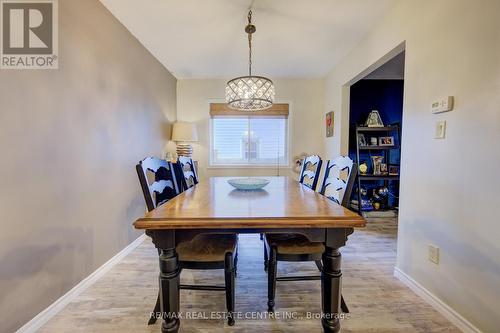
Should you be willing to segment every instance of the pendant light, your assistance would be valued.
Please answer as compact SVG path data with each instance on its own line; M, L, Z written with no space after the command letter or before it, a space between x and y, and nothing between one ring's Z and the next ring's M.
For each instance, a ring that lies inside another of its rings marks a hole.
M227 82L226 89L226 101L229 107L236 110L245 111L255 111L267 109L273 105L275 94L274 85L272 81L265 77L252 75L252 34L256 32L256 27L252 23L252 11L250 10L247 17L248 19L248 23L245 28L245 32L248 34L249 54L249 75L235 78Z

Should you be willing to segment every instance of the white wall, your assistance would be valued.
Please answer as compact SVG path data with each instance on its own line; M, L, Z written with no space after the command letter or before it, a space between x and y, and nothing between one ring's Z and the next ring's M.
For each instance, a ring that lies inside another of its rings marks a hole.
M315 79L299 80L288 79L284 80L274 80L276 91L276 102L290 103L290 168L293 156L303 152L318 154L323 154L323 140L325 136L323 104L324 100L323 87L323 80ZM208 168L209 158L209 103L224 101L225 86L226 80L213 79L201 80L177 80L177 119L184 121L196 122L199 134L199 142L193 145L193 158L199 161L199 169L200 177L211 176L276 175L276 168L236 168L226 169ZM288 168L282 168L280 174L285 175L296 175Z
M485 332L496 332L500 326L500 221L497 208L500 201L500 178L498 174L500 159L500 22L500 0L422 0L402 2L327 76L325 90L325 109L342 110L342 118L336 124L338 132L342 126L342 136L325 141L326 154L330 157L347 150L348 120L348 95L343 85L361 73L402 42L406 42L405 90L403 121L400 220L397 266L472 323ZM456 96L456 106L453 112L437 115L431 114L429 107L434 98L448 95ZM427 248L430 243L441 248L441 262L437 267L427 260ZM438 120L447 120L446 140L433 140L435 124Z

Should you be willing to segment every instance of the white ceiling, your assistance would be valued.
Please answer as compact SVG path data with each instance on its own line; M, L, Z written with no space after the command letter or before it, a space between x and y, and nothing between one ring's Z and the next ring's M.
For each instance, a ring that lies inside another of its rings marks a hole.
M397 0L179 0L100 0L158 60L179 79L190 78L226 78L247 74L248 44L244 30L248 8L253 1L253 22L257 28L253 41L254 55L254 74L268 76L272 78L316 78L325 76L363 37L384 15Z

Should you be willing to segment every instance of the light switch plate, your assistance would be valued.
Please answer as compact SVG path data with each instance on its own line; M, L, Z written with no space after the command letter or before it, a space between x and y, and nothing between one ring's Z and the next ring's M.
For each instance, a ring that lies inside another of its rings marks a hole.
M431 245L429 245L428 248L428 260L437 265L439 264L439 248L435 246Z
M446 130L446 121L438 121L437 123L436 121L435 138L436 139L443 139L445 138Z
M432 113L439 113L451 111L453 110L454 102L454 97L452 96L448 96L433 102L431 105L431 109Z

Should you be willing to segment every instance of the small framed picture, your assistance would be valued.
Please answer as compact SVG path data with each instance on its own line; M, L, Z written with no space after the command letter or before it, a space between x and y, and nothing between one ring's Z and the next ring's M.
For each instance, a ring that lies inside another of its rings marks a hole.
M361 146L365 146L367 145L365 135L363 134L358 134L358 145Z
M387 175L388 173L388 165L386 163L382 163L380 166L380 170L382 175Z
M399 166L393 165L389 165L389 175L393 175L395 176L399 175Z
M393 136L390 136L386 137L380 137L379 140L379 145L382 146L394 146L394 138Z
M326 135L327 137L331 137L334 136L334 112L332 111L327 113L325 119L326 131Z

